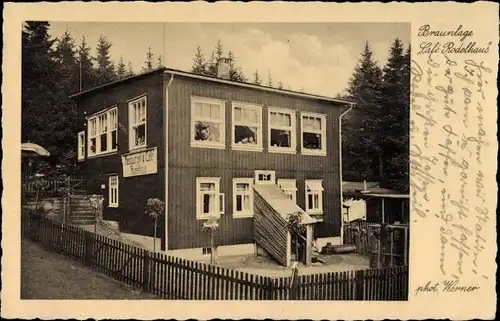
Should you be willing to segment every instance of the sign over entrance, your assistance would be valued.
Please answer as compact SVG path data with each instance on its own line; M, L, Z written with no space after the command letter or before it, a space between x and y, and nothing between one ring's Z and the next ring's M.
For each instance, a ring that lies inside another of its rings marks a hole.
M130 177L134 176L147 175L157 173L157 148L155 147L150 149L144 150L137 152L132 152L128 154L122 156L123 173L123 177Z

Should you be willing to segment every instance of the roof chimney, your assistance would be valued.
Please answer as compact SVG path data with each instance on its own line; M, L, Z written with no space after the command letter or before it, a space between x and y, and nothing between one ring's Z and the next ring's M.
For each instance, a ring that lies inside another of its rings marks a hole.
M229 80L230 78L230 73L229 75L230 67L230 59L228 58L221 58L218 60L217 69L217 77L220 78Z

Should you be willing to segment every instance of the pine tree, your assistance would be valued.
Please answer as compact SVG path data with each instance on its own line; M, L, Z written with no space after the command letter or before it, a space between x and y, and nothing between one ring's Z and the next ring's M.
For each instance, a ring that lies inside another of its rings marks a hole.
M127 72L127 76L133 76L135 74L132 63L131 61L128 61Z
M259 85L261 85L262 79L261 81L259 74L257 69L253 75L254 76L253 83Z
M273 81L270 70L268 70L268 77L267 86L269 87L273 87Z
M389 187L398 189L404 192L408 192L409 168L409 103L410 81L410 46L405 54L403 44L399 39L395 39L390 49L390 55L386 64L383 70L383 74L381 92L381 112L379 117L379 121L381 130L381 151L385 175L383 183Z
M52 46L55 41L48 36L49 22L27 22L22 33L22 140L43 143L43 133L45 129L43 125L44 114L49 112L49 107L51 100L52 83L49 77L55 69L53 58Z
M206 74L212 76L216 77L217 75L218 68L218 64L220 60L223 56L224 55L223 46L221 40L218 40L215 50L212 54L210 60L207 64L206 70Z
M147 72L153 70L153 65L154 55L151 50L151 47L148 47L148 51L146 54L146 59L144 63L143 72Z
M118 63L116 72L119 79L125 78L127 75L127 71L126 67L124 63L123 56L121 55Z
M244 76L242 71L241 68L237 67L235 63L235 57L231 50L228 52L229 66L229 76L230 80L235 81L241 82L245 82L246 80L245 76Z
M28 22L23 26L22 35L22 141L30 141L42 145L51 153L50 161L51 169L55 172L55 164L61 165L65 172L71 171L73 161L71 155L74 150L74 143L76 135L74 131L75 107L67 98L71 94L72 86L76 86L74 49L71 36L67 32L56 44L55 39L51 39L48 32L50 26L48 22L38 21L36 22Z
M112 43L104 36L102 34L98 40L96 51L96 58L97 66L96 73L98 81L98 84L103 84L112 81L116 79L116 74L114 69L114 65L110 58L110 50Z
M164 67L163 60L163 59L162 55L159 55L157 59L157 68L159 68Z
M65 85L65 86L70 93L75 93L79 91L79 83L80 73L79 60L76 55L75 40L67 30L61 37L60 39L57 39L55 53L56 61L59 66L59 71L61 74L61 80Z
M81 89L84 90L92 88L97 85L97 80L96 73L94 68L93 63L94 58L90 55L90 48L87 44L86 39L83 35L78 50L78 54L80 62L81 72L81 77L80 81Z
M351 111L342 121L343 133L342 138L343 156L343 165L346 179L354 179L358 180L369 179L378 180L383 178L384 173L381 150L379 117L380 111L382 72L380 68L373 58L373 54L368 43L367 41L359 62L354 71L353 75L350 80L347 92L350 100L356 103L356 108Z
M207 73L206 67L207 69L205 58L202 50L200 46L198 44L195 55L193 59L193 63L191 68L191 72L193 73L202 75Z

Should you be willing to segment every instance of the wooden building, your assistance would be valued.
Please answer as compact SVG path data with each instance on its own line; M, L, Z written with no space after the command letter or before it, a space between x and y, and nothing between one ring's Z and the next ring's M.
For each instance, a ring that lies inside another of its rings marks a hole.
M78 162L79 174L86 178L89 192L101 193L105 196L104 219L118 222L122 232L153 236L153 223L143 212L148 198L156 197L166 202L165 214L161 221L159 234L162 239L162 249L189 257L200 256L208 252L209 236L202 227L209 216L220 215L216 241L218 255L237 253L254 253L256 244L254 215L258 209L261 217L270 217L294 207L304 213L304 220L308 222L308 241L340 243L341 237L341 169L340 140L341 116L351 108L351 103L341 100L228 80L225 65L220 63L218 77L203 76L177 70L163 68L103 85L71 96L78 104ZM281 193L255 192L253 185L266 184L276 187ZM262 200L265 206L259 207L256 197ZM278 197L279 203L270 199Z

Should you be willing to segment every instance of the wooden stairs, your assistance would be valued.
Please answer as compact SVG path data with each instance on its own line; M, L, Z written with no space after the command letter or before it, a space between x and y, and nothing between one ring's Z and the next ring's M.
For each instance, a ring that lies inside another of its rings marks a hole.
M306 225L318 222L311 217L301 208L291 200L287 198L283 191L275 184L256 184L254 188L254 238L256 243L283 266L290 267L292 262L292 242L290 234L287 229L287 223L288 215L297 212L302 213L302 224Z

